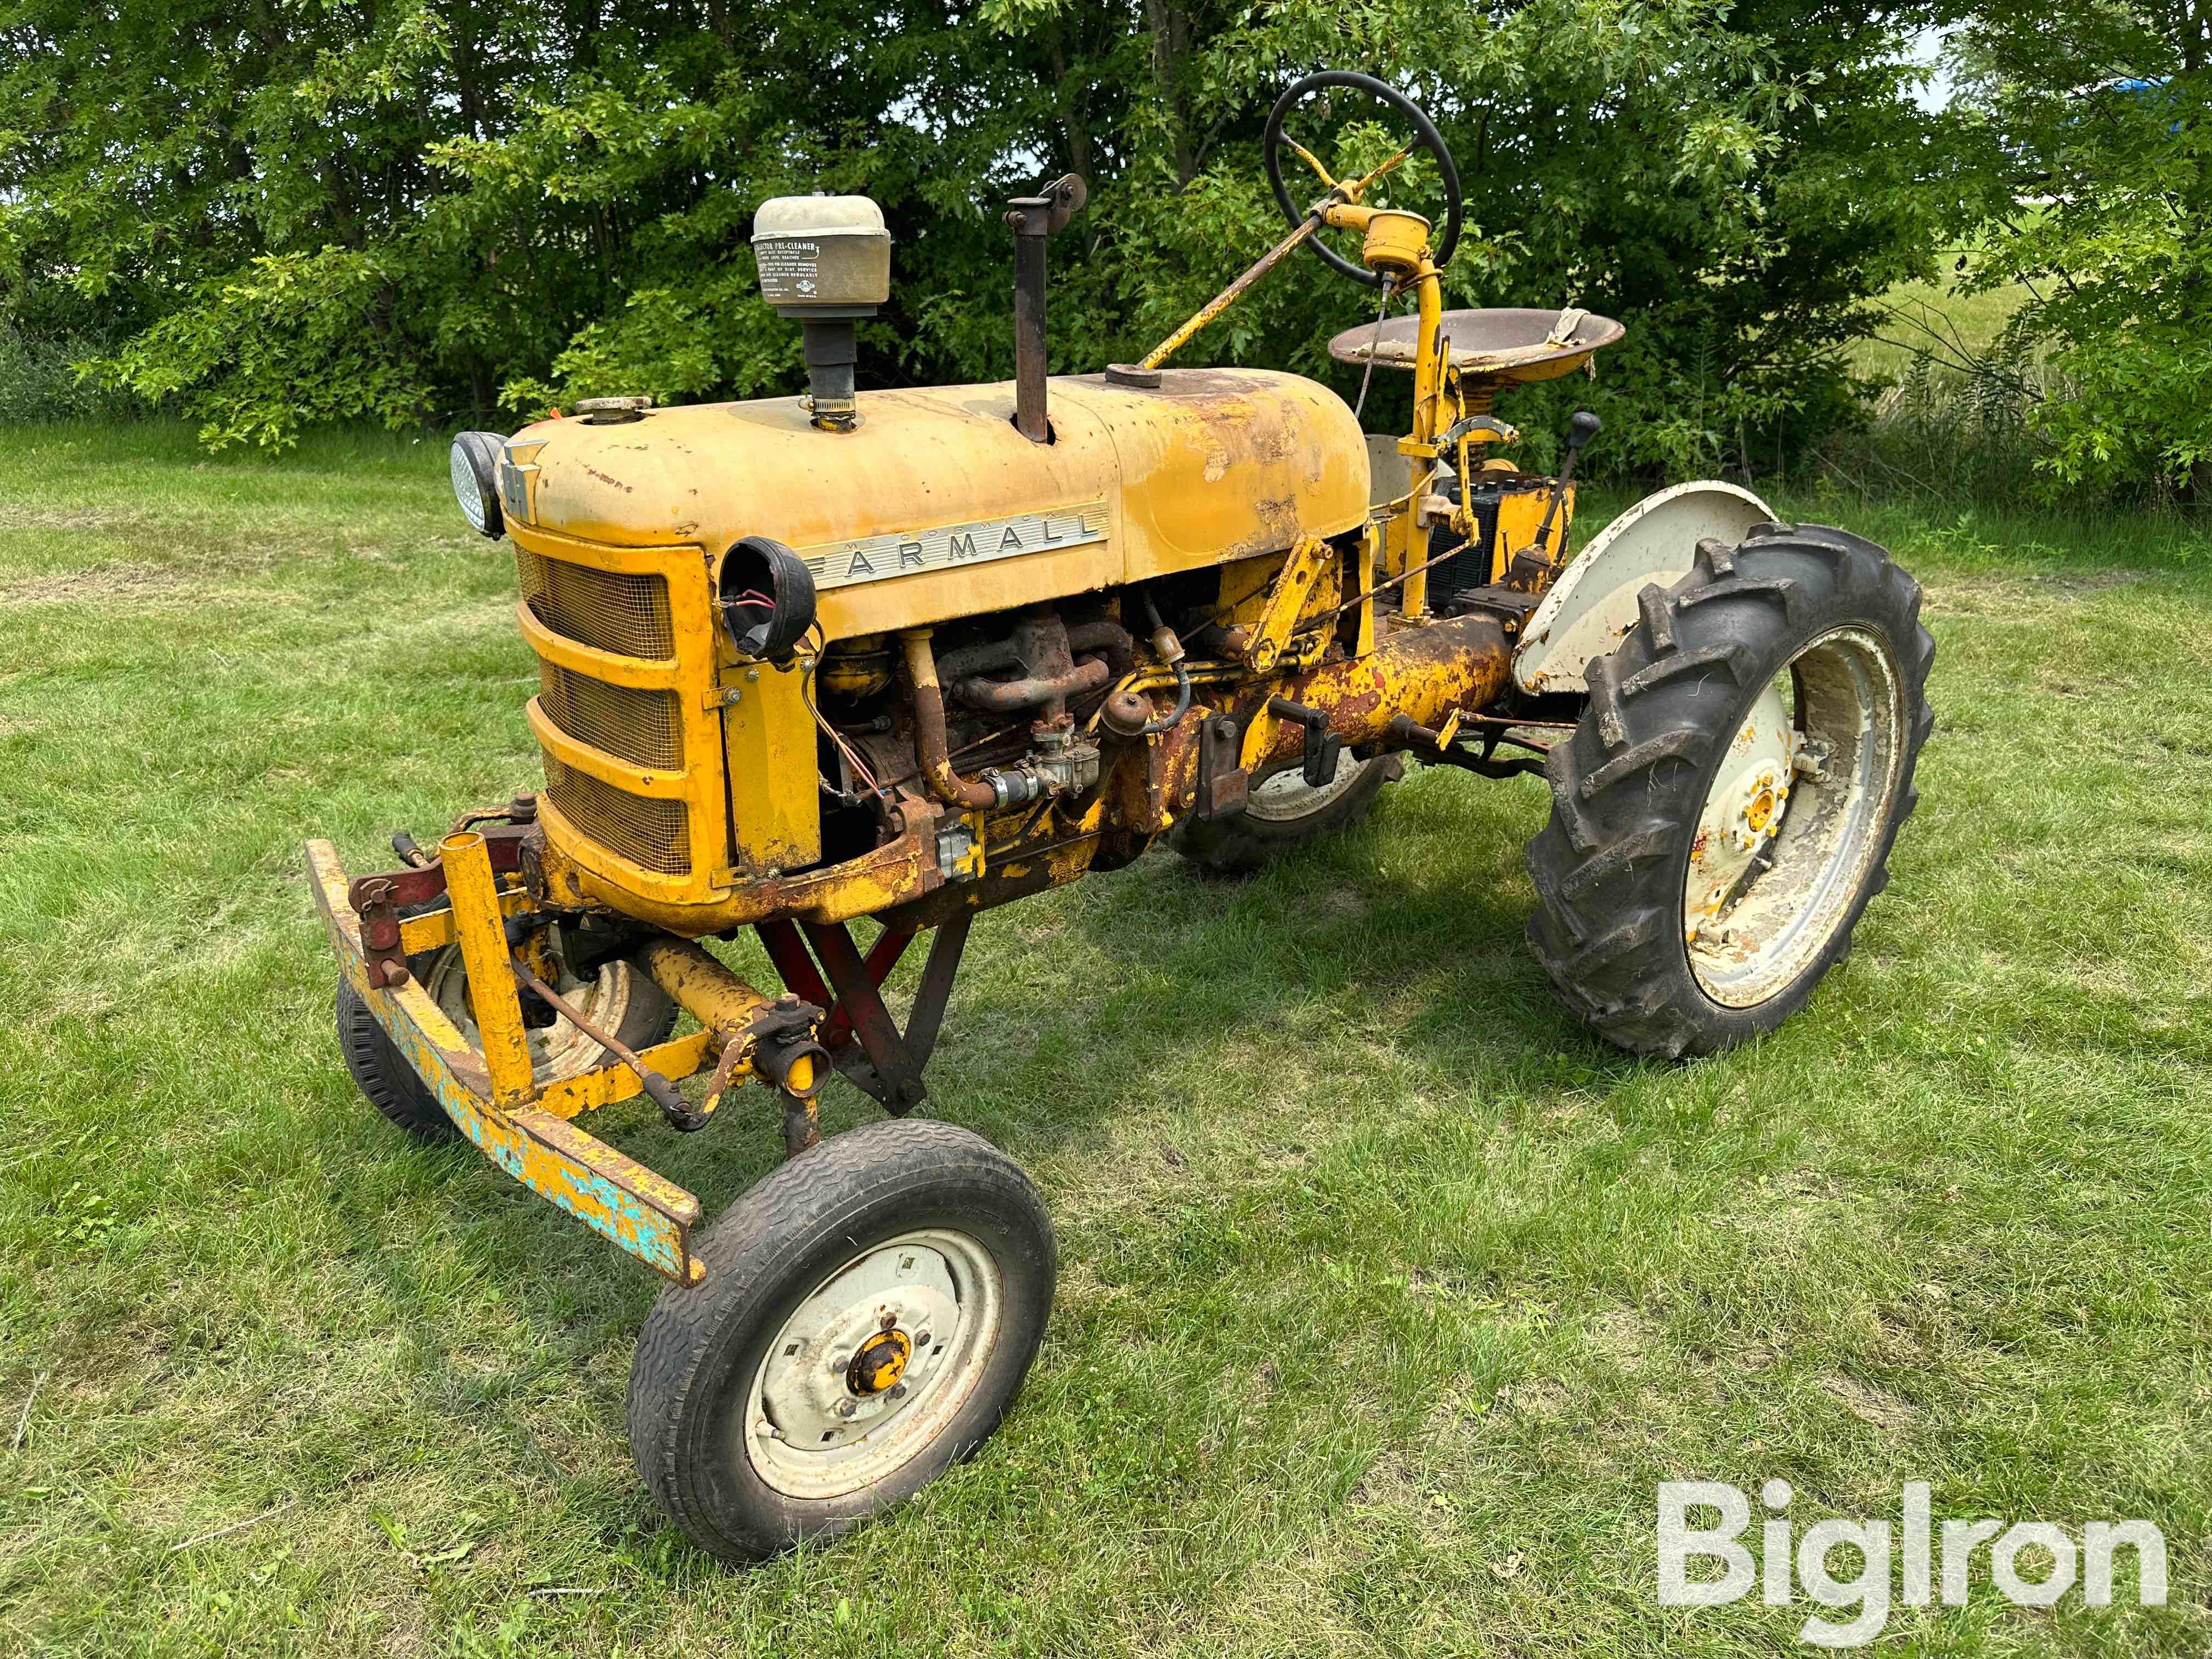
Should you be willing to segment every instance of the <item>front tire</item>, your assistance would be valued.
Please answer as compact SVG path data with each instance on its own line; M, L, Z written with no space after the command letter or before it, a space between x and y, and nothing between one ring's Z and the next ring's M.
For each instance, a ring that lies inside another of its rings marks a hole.
M1837 529L1764 524L1735 549L1701 542L1693 568L1671 589L1644 588L1639 622L1616 651L1589 665L1589 704L1576 732L1549 755L1553 817L1527 853L1540 903L1528 936L1561 1001L1578 1018L1624 1049L1671 1056L1724 1049L1773 1028L1804 1003L1828 969L1845 957L1864 905L1887 884L1887 859L1898 829L1915 806L1914 766L1933 721L1923 692L1935 644L1919 621L1921 590L1877 545Z
M661 1506L701 1547L732 1562L763 1559L805 1539L846 1530L906 1498L981 1445L998 1426L1032 1363L1049 1312L1056 1273L1056 1243L1041 1197L1017 1164L973 1133L942 1122L907 1118L847 1132L789 1161L745 1193L694 1245L708 1272L701 1285L664 1289L640 1336L627 1400L629 1438L640 1472Z
M336 995L335 1017L342 1056L362 1093L383 1116L418 1139L438 1142L459 1133L429 1089L377 1021L360 994L341 975ZM629 963L603 963L588 982L566 974L557 990L581 1006L587 1018L636 1051L666 1041L677 1019L677 1006L658 984ZM540 1087L615 1063L616 1056L562 1017L550 1026L527 1032L535 1081ZM481 1042L470 1003L466 970L458 946L447 946L410 957L408 969L472 1047L481 1052Z

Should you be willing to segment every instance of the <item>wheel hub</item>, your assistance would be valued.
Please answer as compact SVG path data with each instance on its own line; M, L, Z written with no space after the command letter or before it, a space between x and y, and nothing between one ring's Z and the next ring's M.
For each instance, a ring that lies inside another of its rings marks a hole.
M909 1247L867 1257L803 1305L785 1331L766 1368L763 1393L767 1422L793 1449L834 1449L853 1443L920 1398L936 1374L939 1355L960 1327L960 1312L943 1258L925 1248Z
M1778 782L1771 771L1766 771L1756 781L1752 799L1743 810L1745 826L1742 837L1752 845L1765 835L1775 821L1780 802L1787 799L1788 788Z
M1799 738L1779 687L1771 684L1757 700L1734 738L1718 783L1710 793L1693 840L1685 896L1685 938L1692 942L1728 909L1758 855L1781 830Z
M898 1383L914 1352L914 1340L904 1331L895 1328L882 1331L865 1343L853 1358L847 1372L848 1388L857 1396L866 1397L886 1392Z
M974 1241L951 1231L928 1230L866 1250L834 1274L788 1315L759 1367L744 1431L753 1462L772 1486L793 1497L826 1497L860 1488L912 1456L941 1429L980 1376L1000 1317L997 1270Z
M1692 840L1684 888L1684 927L1692 970L1705 994L1726 1007L1750 1007L1775 994L1810 963L1844 922L1869 864L1880 854L1906 750L1903 692L1893 655L1883 636L1849 625L1820 636L1800 649L1756 698L1718 769Z

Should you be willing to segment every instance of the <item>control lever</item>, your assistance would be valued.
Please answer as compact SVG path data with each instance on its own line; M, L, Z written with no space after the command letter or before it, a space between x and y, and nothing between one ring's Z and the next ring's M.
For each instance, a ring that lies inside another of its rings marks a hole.
M1328 716L1321 711L1282 697L1274 697L1267 704L1269 713L1281 719L1296 721L1304 727L1303 776L1310 787L1321 788L1334 780L1340 758L1341 737L1327 730Z
M1553 562L1550 540L1553 523L1572 478L1580 453L1601 430L1601 419L1589 410L1577 410L1571 419L1566 455L1534 544L1538 555L1548 562Z

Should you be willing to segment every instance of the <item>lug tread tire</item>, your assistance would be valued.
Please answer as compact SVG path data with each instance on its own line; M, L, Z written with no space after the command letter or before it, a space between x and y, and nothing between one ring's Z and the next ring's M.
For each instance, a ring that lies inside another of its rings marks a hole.
M1539 901L1527 935L1563 1006L1610 1041L1632 1052L1673 1056L1723 1049L1771 1028L1800 1006L1829 969L1849 956L1853 931L1867 902L1887 884L1887 862L1898 830L1917 801L1913 770L1934 720L1924 695L1936 645L1920 622L1920 587L1880 546L1841 529L1768 523L1755 526L1740 545L1701 542L1692 569L1670 589L1649 584L1638 596L1639 620L1613 653L1589 665L1589 704L1577 731L1547 757L1553 813L1528 848L1527 864ZM1878 842L1865 878L1826 945L1787 987L1753 1007L1726 1007L1705 996L1691 970L1679 921L1684 869L1716 755L1733 737L1736 712L1810 639L1847 623L1874 627L1889 641L1905 697L1904 758L1889 821L1875 830Z
M1302 818L1286 821L1258 819L1246 814L1212 823L1188 817L1168 832L1170 843L1178 854L1215 875L1244 875L1257 872L1281 851L1358 823L1367 817L1383 784L1402 775L1403 763L1395 755L1374 757L1364 763L1358 781L1324 807Z
M910 1118L868 1126L830 1138L755 1183L692 1244L708 1271L700 1286L664 1288L640 1334L625 1404L629 1437L638 1469L655 1499L685 1533L712 1554L736 1563L763 1559L807 1538L848 1530L897 1503L975 1450L999 1425L1033 1362L1050 1309L1057 1264L1056 1243L1043 1200L1017 1164L975 1133L942 1121ZM835 1499L793 1499L768 1486L739 1458L726 1468L708 1454L722 1435L732 1393L742 1400L761 1352L799 1302L867 1240L944 1219L969 1229L994 1222L1006 1250L994 1253L1006 1282L1005 1322L983 1377L944 1434L876 1486Z

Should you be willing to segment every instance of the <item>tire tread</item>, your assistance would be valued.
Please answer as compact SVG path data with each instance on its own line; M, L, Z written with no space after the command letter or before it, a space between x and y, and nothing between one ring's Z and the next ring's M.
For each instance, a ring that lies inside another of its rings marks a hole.
M1553 807L1550 823L1529 842L1526 861L1538 899L1527 934L1553 988L1569 1012L1631 1052L1675 1055L1728 1047L1788 1017L1832 964L1846 957L1863 905L1887 886L1889 850L1919 798L1912 782L1920 749L1934 726L1924 694L1936 644L1922 623L1919 586L1877 545L1839 528L1777 523L1757 525L1738 545L1701 541L1688 574L1669 589L1649 583L1638 594L1638 621L1614 652L1589 665L1589 702L1579 727L1546 757ZM1752 1010L1724 1009L1698 990L1676 926L1681 896L1667 889L1704 803L1696 796L1715 746L1733 736L1712 726L1805 640L1845 620L1871 623L1891 641L1908 708L1896 803L1854 903L1822 952L1793 983ZM1715 673L1725 673L1734 696L1700 696Z

